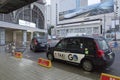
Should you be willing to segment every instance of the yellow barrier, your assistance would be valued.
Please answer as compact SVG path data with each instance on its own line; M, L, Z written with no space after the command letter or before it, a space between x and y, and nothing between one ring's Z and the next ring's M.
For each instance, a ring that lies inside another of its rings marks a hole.
M13 55L17 58L22 58L22 53L20 52L15 52L15 55Z
M101 80L120 80L120 77L114 76L109 74L103 73L102 72L100 79Z
M46 59L40 58L38 60L38 64L45 67L49 68L53 65L51 65L51 61Z

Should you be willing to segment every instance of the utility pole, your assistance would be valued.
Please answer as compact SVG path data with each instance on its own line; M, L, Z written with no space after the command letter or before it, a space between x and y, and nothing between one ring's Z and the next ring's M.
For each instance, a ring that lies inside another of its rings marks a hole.
M104 13L104 23L103 34L104 38L105 36L105 29L106 23L105 25L106 21L106 17Z
M116 33L117 29L116 22L117 18L118 6L117 0L115 0L114 5L115 9L114 7L114 18L115 22L114 20L115 24L115 30L114 28L115 34L115 40L114 47L117 47L118 44L116 40L117 40L116 37Z
M114 20L115 24L115 41L116 39L116 35L117 27L116 23L118 10L118 5L117 0L115 0L114 4L115 8L114 12L114 16L115 20L114 18L115 22Z

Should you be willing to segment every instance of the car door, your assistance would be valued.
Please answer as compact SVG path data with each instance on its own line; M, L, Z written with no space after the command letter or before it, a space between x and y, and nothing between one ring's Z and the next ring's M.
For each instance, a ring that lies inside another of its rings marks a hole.
M88 38L84 38L84 44L83 42L84 52L86 56L86 57L90 58L94 58L96 55L96 45L94 39Z
M62 40L55 46L54 51L54 58L63 60L67 60L65 59L65 55L66 45L67 39L64 39Z
M66 60L71 62L80 63L80 62L84 57L85 56L83 48L83 39L81 38L69 38L71 39L67 40L67 45L65 55L66 53Z

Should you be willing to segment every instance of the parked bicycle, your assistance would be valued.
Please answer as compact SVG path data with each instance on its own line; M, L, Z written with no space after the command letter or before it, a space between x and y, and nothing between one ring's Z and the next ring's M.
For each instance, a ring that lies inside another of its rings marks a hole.
M9 42L11 43L7 43L5 46L5 50L7 53L11 53L11 55L14 55L16 47L15 43L13 42Z

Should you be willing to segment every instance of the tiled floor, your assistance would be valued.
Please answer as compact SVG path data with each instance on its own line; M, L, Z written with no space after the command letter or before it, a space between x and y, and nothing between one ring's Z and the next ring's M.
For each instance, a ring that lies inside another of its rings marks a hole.
M50 68L46 68L38 65L37 62L34 62L30 60L26 59L18 59L14 57L7 53L3 52L2 53L3 48L0 48L1 52L0 50L0 80L93 80L77 74L65 71L55 67Z

